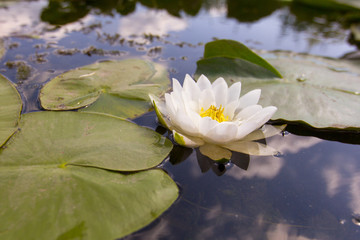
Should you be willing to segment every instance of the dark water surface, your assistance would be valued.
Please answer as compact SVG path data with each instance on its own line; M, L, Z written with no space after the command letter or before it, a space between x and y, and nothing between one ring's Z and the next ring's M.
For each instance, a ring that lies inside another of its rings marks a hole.
M106 59L123 59L133 57L141 57L162 63L168 67L170 76L182 80L186 73L193 74L196 69L196 61L202 57L205 43L217 38L226 38L239 41L254 49L263 50L289 50L337 58L357 50L356 46L351 44L349 26L340 21L336 13L319 11L295 4L286 4L280 1L190 0L165 1L38 1L0 1L0 37L5 39L7 53L0 61L0 72L16 84L25 103L24 112L41 110L37 99L40 87L51 78L69 69ZM196 150L177 147L162 166L178 184L181 190L178 201L156 221L125 239L333 239L360 239L360 141L359 132L330 134L292 125L288 134L267 139L267 143L281 151L282 156L256 157L238 154L235 159L236 164L218 165L201 157ZM135 120L139 124L156 129L155 114L151 112Z

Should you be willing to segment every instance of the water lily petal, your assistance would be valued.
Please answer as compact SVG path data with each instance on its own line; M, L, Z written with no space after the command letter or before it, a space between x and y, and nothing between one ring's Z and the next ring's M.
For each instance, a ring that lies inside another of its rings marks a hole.
M260 89L256 89L247 93L241 97L240 96L238 110L240 111L246 107L257 104L259 100L261 94L261 90Z
M200 112L201 108L203 108L205 112L211 105L215 105L216 104L215 100L215 96L213 91L211 90L213 89L207 89L203 91L202 91L199 97L199 111L197 112Z
M229 89L228 92L228 97L227 102L239 101L239 99L241 91L241 82L237 82L233 84L232 84Z
M238 140L242 139L247 135L256 130L259 128L258 124L254 122L248 121L249 122L244 122L240 124L237 130L237 132L236 139Z
M269 125L265 125L260 129L256 130L249 134L244 138L243 137L242 141L253 141L262 139L266 138L271 137L280 133L285 129L286 125L277 126Z
M222 146L233 151L239 152L251 155L264 156L269 156L274 155L279 152L278 151L271 147L267 145L261 143L255 142L242 141L238 141L236 142L232 142Z
M192 97L191 97L189 92L184 91L180 94L182 94L182 99L180 100L184 103L180 106L183 106L187 113L188 114L195 111L196 112L198 112L198 105L199 105L198 101L194 100L192 100Z
M224 116L229 118L229 121L233 119L234 117L235 111L237 108L238 104L238 100L235 101L227 103L224 107Z
M170 123L166 117L164 117L168 115L168 112L164 103L165 102L160 101L158 98L153 95L149 94L149 97L153 106L159 122L165 127L169 129L171 129Z
M192 78L187 74L184 81L183 88L182 96L183 98L183 102L185 103L185 107L187 107L187 109L192 111L199 112L199 103L198 99L200 94L200 90L198 86Z
M237 135L238 127L236 123L232 122L222 122L217 124L207 132L204 139L211 143L223 143L231 141L235 139Z
M246 107L239 112L235 117L235 119L242 120L243 120L247 119L251 117L255 114L263 109L262 106L258 105L252 105L247 107Z
M209 117L200 117L199 124L199 131L200 135L204 137L208 132L211 129L217 125L218 123L217 121L212 119Z
M177 106L175 106L172 98L170 94L166 93L165 94L165 102L166 108L169 114L173 114L173 115L175 114L177 110Z
M271 106L264 108L245 121L241 123L238 129L237 136L236 138L240 140L241 139L242 139L252 132L258 129L268 121L278 108Z
M212 88L211 82L209 80L206 76L202 75L198 78L197 83L197 84L200 90L203 91L203 90Z
M189 136L184 135L179 133L174 130L173 131L173 135L174 139L178 144L186 147L190 147L193 148L198 147L205 144L205 142L200 138Z
M201 153L202 154L210 158L215 161L228 160L231 158L232 152L227 149L216 145L210 144L206 144L201 146L200 145L199 149Z
M177 79L173 78L172 81L173 79L173 92L178 92L178 93L182 92L183 89L181 85Z
M255 114L251 117L246 120L247 121L255 122L258 126L259 127L260 127L266 123L272 116L277 110L277 108L273 106L269 106L264 108L263 109Z
M170 113L170 120L176 127L176 128L181 130L180 132L191 136L195 136L199 134L198 127L198 125L195 125L196 123L192 121L188 114L187 115L184 109L180 109L174 114L176 115L171 115Z
M186 74L183 85L183 91L188 92L192 100L196 100L198 97L200 92L200 88L199 87L196 83L191 77L190 75Z
M198 136L200 131L199 128L200 122L202 119L202 117L196 112L192 112L188 113L188 115L191 119L193 123L193 124L197 129L197 131L190 135L194 136Z
M184 101L184 97L182 93L183 92L172 92L171 94L170 92L171 99L172 97L172 102L175 107L176 111L182 110L185 111L188 100L186 98Z
M155 103L156 107L158 110L162 115L166 115L168 114L166 106L164 101L162 101L156 96L152 94L150 94L148 95L153 106L155 107L154 105Z
M212 88L214 92L216 104L216 107L220 107L220 105L225 106L227 102L228 90L228 86L226 82L223 78L217 78L212 85Z

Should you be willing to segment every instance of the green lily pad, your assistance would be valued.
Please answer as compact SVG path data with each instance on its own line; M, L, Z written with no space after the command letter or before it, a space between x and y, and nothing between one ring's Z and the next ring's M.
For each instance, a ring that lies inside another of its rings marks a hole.
M6 51L5 47L4 40L0 38L0 59L4 56Z
M9 139L4 150L0 150L1 158L3 165L16 166L21 159L22 165L45 165L50 161L59 165L67 165L67 164L96 167L106 169L122 171L136 171L151 168L161 163L166 157L172 149L172 145L171 141L152 130L142 127L123 119L102 114L71 112L36 112L34 113L28 113L23 115L19 125L21 129Z
M210 42L205 45L204 56L205 59L223 57L242 60L246 62L251 63L266 69L271 72L277 77L282 77L280 73L270 64L265 60L252 51L247 47L239 42L232 40L227 40L218 40Z
M72 70L58 76L51 80L41 89L40 98L42 107L49 110L72 110L90 106L83 111L101 112L128 118L133 118L146 112L150 109L150 104L148 94L161 95L166 92L169 87L170 82L168 78L166 69L162 66L151 62L139 59L129 59L120 61L110 61L100 62ZM95 105L90 105L97 101Z
M105 113L110 114L115 116L133 118L137 117L147 112L151 109L151 105L148 102L140 100L136 100L128 98L122 98L112 94L103 93L94 103L87 107L81 109L78 111L85 112L92 112Z
M325 128L356 129L360 128L360 113L359 109L360 103L360 83L359 78L360 74L359 61L353 61L332 59L309 55L286 52L273 52L262 56L271 64L283 74L283 79L274 78L269 75L264 74L260 76L254 72L253 78L248 75L242 77L240 69L244 67L237 59L225 58L211 58L198 61L197 75L204 74L212 80L220 76L227 80L229 85L237 81L242 81L242 94L259 87L262 91L260 101L260 105L267 106L272 105L278 107L278 110L271 119L275 120L279 119L291 122L303 122L317 128ZM217 69L213 69L217 64Z
M103 114L71 112L34 112L23 115L19 124L20 130L9 139L0 151L0 200L1 204L0 215L0 239L114 239L124 236L145 226L162 214L178 197L178 187L165 172L159 169L133 173L122 174L104 169L127 171L141 170L158 165L170 152L172 145L170 141L157 133L120 118Z
M2 146L8 139L17 129L18 122L19 120L22 107L22 103L21 98L16 89L5 77L0 74L0 132L0 146Z
M178 188L171 178L163 171L159 169L147 171L126 175L100 169L74 166L59 168L56 159L50 159L44 164L22 165L22 159L16 159L16 166L2 166L3 158L1 155L0 164L0 199L1 203L0 216L0 239L117 239L144 227L163 213L176 199L178 195Z

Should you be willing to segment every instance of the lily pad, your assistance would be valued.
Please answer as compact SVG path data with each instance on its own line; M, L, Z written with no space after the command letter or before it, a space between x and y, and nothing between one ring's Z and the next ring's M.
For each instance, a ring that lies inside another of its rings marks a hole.
M3 166L3 159L1 155L0 164L0 199L1 203L0 216L0 239L112 239L117 239L133 232L145 226L155 219L171 206L178 196L178 188L171 178L163 171L159 169L146 171L133 174L125 175L100 169L71 166L63 168L58 167L57 159L49 158L46 163L29 165L20 158L16 160L16 166Z
M58 76L51 80L41 89L40 98L42 107L49 110L71 110L90 106L83 111L102 112L128 118L133 118L146 112L150 109L148 94L161 95L166 92L169 87L170 82L168 78L166 69L162 66L151 62L139 59L129 59L120 61L108 61L100 62L72 70ZM97 101L95 105L90 105Z
M11 166L12 165L17 166L19 161L21 160L22 165L46 165L50 161L59 165L72 165L91 166L106 169L122 171L136 171L151 168L157 165L163 161L172 149L172 145L171 141L152 130L142 127L123 119L102 114L71 112L37 112L33 113L28 113L23 115L19 125L21 129L6 143L6 149L0 152L2 164Z
M19 124L20 130L10 138L0 151L0 200L2 204L0 211L0 239L114 239L124 236L145 226L155 219L175 201L178 195L178 187L165 172L159 169L133 173L122 174L104 169L127 171L141 170L158 165L170 152L172 145L170 141L157 133L120 118L103 114L71 112L34 112L23 115Z
M122 98L116 95L105 93L103 93L94 103L87 107L81 109L78 111L85 112L92 112L105 113L121 117L135 118L147 112L151 109L151 105L149 105L146 101L130 99L131 98Z
M228 81L228 84L238 81L242 81L242 92L245 93L253 89L260 88L262 91L260 100L260 104L264 106L274 105L278 108L272 119L275 120L279 119L291 122L304 122L316 128L327 128L356 129L360 128L360 113L359 109L360 103L360 70L358 61L340 60L321 57L303 54L299 54L288 52L275 52L262 55L268 62L282 73L283 79L275 78L265 74L259 77L256 72L252 78L248 74L242 77L241 73L239 69L243 68L242 62L238 62L238 59L224 58L211 58L198 61L197 75L204 74L213 80L221 76Z
M22 110L22 105L21 98L16 89L5 77L0 74L0 132L0 146L2 146L8 139L17 129L18 122L20 118L21 108Z
M229 40L223 39L225 40L218 40L210 42L205 45L204 58L208 59L216 57L223 57L243 60L261 67L273 73L277 77L282 77L280 73L270 64L247 47L239 42L233 40Z

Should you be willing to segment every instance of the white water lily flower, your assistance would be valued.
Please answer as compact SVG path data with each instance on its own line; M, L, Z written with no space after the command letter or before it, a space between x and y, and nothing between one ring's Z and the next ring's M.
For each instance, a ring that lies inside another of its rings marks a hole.
M215 160L226 159L230 159L231 155L231 150L236 151L259 155L269 155L274 154L274 149L270 149L265 145L252 141L264 138L278 133L283 129L270 126L260 129L272 116L276 112L277 108L273 106L263 107L257 104L261 93L260 89L253 90L240 97L241 83L237 82L228 87L226 81L222 78L218 78L212 83L202 74L196 82L187 74L182 87L177 79L173 79L173 92L165 94L165 102L158 99L153 96L150 96L160 123L169 129L173 131L174 139L179 144L188 147L200 147L200 152L205 155Z

